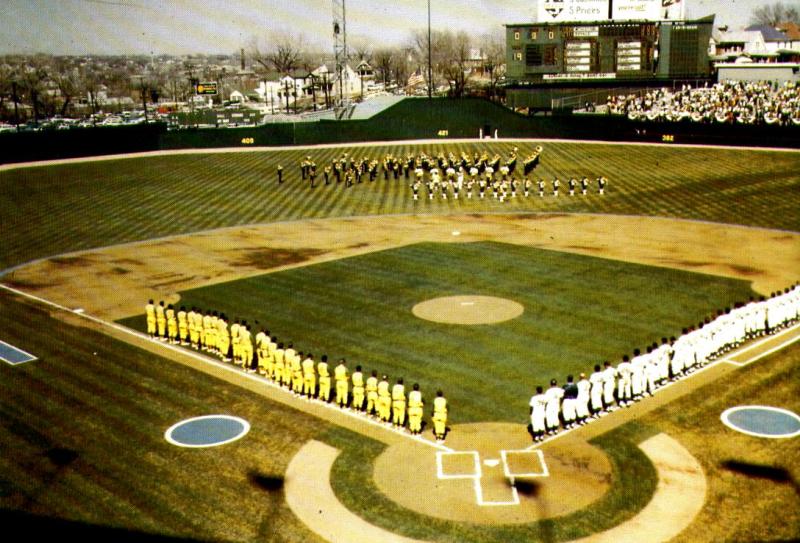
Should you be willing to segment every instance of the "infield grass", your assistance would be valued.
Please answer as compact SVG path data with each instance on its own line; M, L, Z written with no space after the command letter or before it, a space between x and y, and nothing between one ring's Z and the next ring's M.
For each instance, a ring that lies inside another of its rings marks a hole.
M228 226L309 218L408 213L441 214L502 211L581 212L666 216L800 231L800 153L787 152L568 143L547 143L537 175L549 182L558 175L566 192L566 179L572 176L607 176L610 182L604 197L597 196L594 184L586 197L517 198L502 204L492 199L412 201L406 179L362 183L344 191L341 185L322 186L322 167L346 151L352 156L380 158L387 154L485 152L506 157L515 145L521 158L530 153L535 144L510 142L359 146L224 154L207 153L127 159L0 171L0 207L4 245L0 257L0 269L65 252ZM317 188L312 190L300 178L298 163L309 154L321 169ZM275 173L278 163L284 165L285 182L278 186Z
M356 364L388 374L392 381L403 376L408 386L417 381L429 403L438 388L443 388L450 404L450 423L527 420L527 403L537 384L546 387L552 377L563 383L567 374L591 373L593 365L607 359L616 364L622 356L671 335L679 335L681 328L753 294L748 282L670 269L493 242L451 244L423 243L181 292L181 305L225 312L229 319L242 319L263 325L282 342L293 342L296 350L328 355L333 361L345 356L352 371ZM484 295L512 299L526 307L522 316L499 324L466 326L436 323L417 318L410 311L415 304L432 298L454 295ZM143 316L122 321L143 330Z

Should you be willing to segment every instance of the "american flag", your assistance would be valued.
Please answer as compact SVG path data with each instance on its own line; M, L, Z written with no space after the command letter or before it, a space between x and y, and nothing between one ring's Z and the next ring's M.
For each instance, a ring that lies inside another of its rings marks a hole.
M411 87L415 86L424 82L425 80L420 70L417 70L409 77L407 82L407 86Z

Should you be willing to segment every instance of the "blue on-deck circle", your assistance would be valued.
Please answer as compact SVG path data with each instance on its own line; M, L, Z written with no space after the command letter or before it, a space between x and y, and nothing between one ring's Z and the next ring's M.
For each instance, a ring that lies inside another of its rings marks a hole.
M209 415L184 420L177 423L168 429L165 433L165 439L176 446L196 448L219 446L239 439L249 432L250 426L246 420L236 417L225 415Z
M776 438L788 438L800 435L800 417L793 412L783 409L765 406L738 406L726 410L721 416L722 422L729 427L745 434L759 437Z

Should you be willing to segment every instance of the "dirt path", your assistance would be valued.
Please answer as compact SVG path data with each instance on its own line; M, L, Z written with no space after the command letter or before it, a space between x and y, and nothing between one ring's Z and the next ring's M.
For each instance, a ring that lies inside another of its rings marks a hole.
M685 529L703 506L706 489L705 476L697 460L675 440L664 434L659 434L638 445L655 466L658 476L658 483L652 499L638 515L614 528L576 541L576 543L640 543L644 541L655 543L668 541ZM311 441L304 445L291 461L286 476L286 499L294 514L314 532L332 543L419 542L392 533L369 523L346 509L337 498L330 485L330 472L339 451L323 443Z
M369 523L348 510L337 498L330 484L330 474L332 466L340 451L323 443L316 441L308 441L292 459L288 467L285 479L285 494L287 503L294 514L315 533L330 543L424 543L419 540L403 537Z
M96 316L113 320L141 313L148 298L177 302L181 290L425 241L458 243L490 240L724 276L751 281L756 291L766 294L795 282L800 264L800 233L673 219L602 215L528 214L506 215L479 215L429 216L392 216L310 220L230 228L61 255L20 267L2 278L4 283L70 307L80 307Z
M638 445L655 466L658 476L657 487L650 502L633 518L611 529L575 541L572 543L658 543L667 542L682 532L693 520L703 507L706 491L706 480L702 468L696 459L674 439L665 434L659 434Z

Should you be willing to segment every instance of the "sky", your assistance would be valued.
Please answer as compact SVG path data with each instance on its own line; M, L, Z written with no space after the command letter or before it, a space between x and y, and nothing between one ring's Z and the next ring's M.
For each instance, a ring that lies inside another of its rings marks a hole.
M257 39L263 42L271 32L301 32L321 48L332 48L332 0L0 0L0 54L38 52L69 55L98 54L144 54L233 53ZM411 31L427 27L427 0L345 0L348 40L367 42L374 48L408 43ZM502 24L534 22L537 0L431 0L431 24L434 29L462 29L475 34L502 30ZM687 18L694 18L716 13L716 24L739 28L746 25L754 8L769 2L757 0L687 0Z

